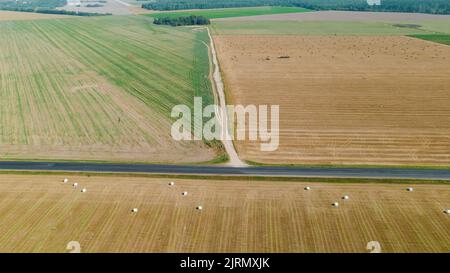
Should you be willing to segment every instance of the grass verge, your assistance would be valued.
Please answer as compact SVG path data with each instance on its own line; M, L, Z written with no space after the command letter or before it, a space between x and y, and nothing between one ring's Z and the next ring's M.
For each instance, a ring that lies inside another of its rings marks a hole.
M0 175L5 175L9 174L18 175L53 175L57 176L70 175L84 176L89 177L93 176L98 177L139 177L158 178L181 179L204 180L212 180L229 181L233 180L252 181L259 182L263 181L274 182L272 181L287 182L335 183L354 184L360 183L373 184L427 184L450 185L450 181L446 180L411 179L377 179L355 178L331 178L309 177L277 177L255 176L238 176L216 175L186 175L164 174L127 173L109 173L87 172L35 171L22 171L0 170Z
M367 168L380 169L384 168L397 169L413 169L434 170L449 170L450 166L432 166L410 165L412 166L404 165L372 165L354 164L344 165L322 164L270 164L264 163L248 160L244 161L249 165L258 166L269 166L290 167L294 167L317 168L337 168L335 169L344 168Z

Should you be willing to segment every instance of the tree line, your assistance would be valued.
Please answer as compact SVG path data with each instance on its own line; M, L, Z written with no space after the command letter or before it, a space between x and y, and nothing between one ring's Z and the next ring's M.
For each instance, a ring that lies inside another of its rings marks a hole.
M110 13L97 13L87 12L75 11L59 10L55 9L35 8L6 8L0 7L0 10L12 11L19 12L29 12L45 14L69 15L74 16L102 16L113 15Z
M19 1L13 0L6 0L4 1L0 1L0 8L5 9L15 9L13 8L21 9L19 8L26 9L33 9L37 8L48 9L53 9L57 7L62 7L66 5L68 1L64 0L17 0Z
M314 10L337 10L360 11L376 11L399 12L409 12L439 14L450 14L450 0L381 0L381 5L368 5L367 0L188 0L156 0L153 2L142 4L143 8L155 10L171 10L194 9L227 8L247 7L266 6L287 6L308 8Z
M154 24L161 25L179 26L192 25L206 25L210 24L210 20L207 18L203 16L198 16L192 15L190 16L171 17L167 17L155 18L154 20Z
M86 7L91 8L100 7L104 7L104 5L96 3L94 4L87 4Z

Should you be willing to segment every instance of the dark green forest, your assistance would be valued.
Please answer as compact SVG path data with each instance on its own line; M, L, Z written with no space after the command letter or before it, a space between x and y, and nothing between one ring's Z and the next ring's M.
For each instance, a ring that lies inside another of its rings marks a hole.
M155 2L143 4L142 7L147 9L160 10L202 9L215 8L249 7L260 6L291 6L307 8L315 10L338 10L361 11L378 11L401 12L429 13L434 14L450 14L450 0L381 0L381 5L377 6L372 6L368 5L367 0L156 0Z
M57 7L61 7L65 5L66 5L67 1L65 0L17 0L19 1L11 0L1 0L0 3L0 8L12 8L10 9L17 8L29 9L40 8L53 9Z
M161 25L179 26L192 25L206 25L210 24L210 20L202 16L198 16L192 15L191 16L173 17L167 17L155 18L154 20L154 24Z

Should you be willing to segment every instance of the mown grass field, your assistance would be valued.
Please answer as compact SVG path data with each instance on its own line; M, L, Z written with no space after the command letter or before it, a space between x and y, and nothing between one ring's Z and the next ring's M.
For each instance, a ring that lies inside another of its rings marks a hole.
M205 44L209 40L206 31L181 28L157 27L152 24L151 19L142 16L130 17L115 17L82 18L51 20L0 22L0 158L102 160L119 160L157 162L190 162L207 161L216 157L217 151L208 147L202 142L175 142L170 135L171 118L170 113L173 106L179 104L193 105L193 95L202 96L207 103L213 100L209 79L209 67L208 50Z
M403 35L426 34L436 34L445 29L439 27L447 24L447 21L437 21L433 23L429 22L425 23L421 28L414 28L396 27L395 23L381 22L370 22L322 21L306 21L302 22L288 21L222 21L218 22L213 22L211 28L214 35L336 35ZM447 28L446 33L450 33L450 28Z
M180 11L170 12L152 13L145 16L156 18L167 17L175 17L195 15L199 16L203 16L210 19L221 18L225 18L247 16L251 16L273 14L296 13L303 12L307 12L311 10L305 9L306 8L289 7L252 7L248 8L230 8L216 9L200 10Z
M366 252L367 242L379 241L383 252L450 252L450 242L449 215L444 214L443 210L450 207L450 185L438 185L353 184L269 181L215 180L151 178L147 177L69 176L69 184L62 183L63 175L9 175L1 174L0 182L0 252L67 252L66 247L70 241L79 241L82 252ZM332 202L340 202L339 208L332 208ZM415 187L413 192L405 191L408 186ZM351 199L344 201L340 199L347 194ZM75 181L80 185L76 189L71 186ZM305 191L304 186L312 186L311 191ZM169 181L175 181L175 186L168 186ZM195 209L200 205L204 208L201 212ZM137 213L130 212L134 208L139 208ZM88 192L82 193L81 188L86 188ZM189 192L187 196L180 195L185 191Z
M450 45L450 35L442 34L437 34L433 35L411 35L411 37L413 37L417 38L434 42L443 44Z

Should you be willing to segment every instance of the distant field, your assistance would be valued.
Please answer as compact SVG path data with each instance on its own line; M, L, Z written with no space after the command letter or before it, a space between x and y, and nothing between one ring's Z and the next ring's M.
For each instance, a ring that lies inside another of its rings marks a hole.
M418 13L383 12L369 12L347 11L338 11L330 10L328 11L319 11L307 13L294 13L266 15L220 19L219 21L343 21L350 22L348 21L371 22L401 22L433 20L438 22L442 20L450 20L450 15L438 15Z
M79 7L68 5L57 9L61 9L71 11L77 11L95 13L105 14L106 13L110 13L114 15L130 15L134 13L141 12L141 9L137 8L138 7L133 7L125 1L121 0L121 2L114 0L106 0L106 3L101 3L102 7L86 7L86 3L84 3Z
M366 17L364 12L350 12L322 11L320 12L312 12L301 14L295 14L273 15L249 17L229 18L219 19L214 21L211 27L214 34L219 35L335 35L404 35L427 34L450 34L450 15L404 14L402 13L398 15L391 13L368 13ZM418 25L415 28L399 27L399 25Z
M154 0L150 0L146 1L142 0L122 0L122 1L130 4L134 6L137 6L141 7L142 5L142 4L154 2Z
M112 17L80 18L57 20L21 21L0 23L0 158L98 160L162 162L190 162L207 161L216 157L217 151L209 148L202 142L175 142L170 135L171 120L170 113L173 106L179 104L192 105L194 95L203 96L207 103L213 100L209 79L209 63L207 47L203 44L209 40L206 31L194 31L184 28L155 27L146 17Z
M3 21L8 21L27 20L48 19L66 18L70 18L70 16L51 14L34 13L30 12L20 12L4 11L0 10L0 22Z
M396 36L293 36L271 35L224 35L214 37L225 81L225 88L232 104L253 105L275 104L280 106L280 148L273 152L260 152L260 142L250 141L235 141L241 159L271 164L328 164L417 165L450 166L450 77L450 47L408 37ZM286 55L290 58L279 58Z
M443 34L442 33L450 34L450 20L430 20L426 21L419 21L418 24L419 24L423 27L420 28L430 31L439 33Z
M442 35L436 34L438 35L411 35L411 37L413 37L430 41L443 44L450 45L450 35Z
M182 11L168 12L154 13L147 15L154 18L169 17L174 17L194 15L206 17L210 19L219 18L224 18L244 16L251 16L267 14L274 14L293 13L306 12L311 11L303 8L289 7L251 7L249 8L232 8L216 9L202 10Z
M380 22L367 22L325 21L306 21L302 22L288 21L240 21L236 22L232 21L221 21L219 22L213 22L211 27L214 34L219 35L336 35L402 35L425 34L436 33L435 31L418 28L395 27L394 23Z
M405 185L385 184L338 184L291 182L264 182L229 180L225 181L94 176L72 177L67 185L62 183L63 176L0 175L0 252L67 252L66 247L70 241L79 241L82 252L366 252L367 242L379 241L383 252L450 252L450 241L449 216L443 213L444 208L450 208L450 187L446 185L412 185L415 192L406 192ZM332 202L340 202L340 208L332 208ZM340 199L346 194L351 198L346 201ZM72 182L77 182L80 187L72 188ZM302 190L307 185L312 187L311 191ZM175 186L168 186L169 181L175 181ZM201 212L195 209L200 205L204 208ZM81 188L86 188L88 192L80 193ZM130 211L134 208L138 208L137 214ZM180 195L185 191L189 192L187 196Z

